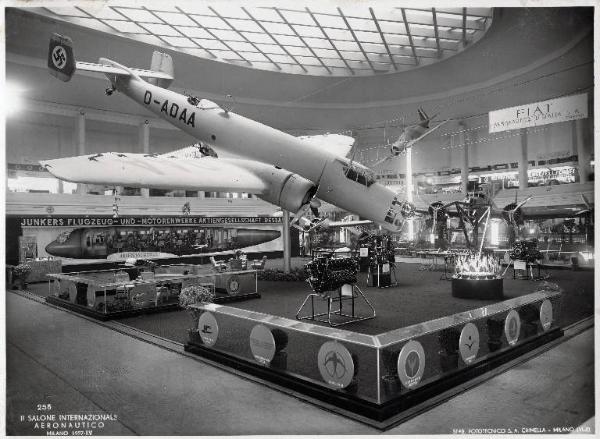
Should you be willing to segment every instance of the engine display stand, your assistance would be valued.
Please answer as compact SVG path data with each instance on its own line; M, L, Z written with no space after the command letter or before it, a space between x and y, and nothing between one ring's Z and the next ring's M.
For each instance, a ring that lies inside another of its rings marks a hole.
M351 285L351 294L344 294L341 287L337 290L337 294L325 297L316 293L312 293L307 296L295 315L297 320L309 320L322 322L327 324L332 327L342 326L350 323L372 319L376 317L376 313L374 308L358 286ZM356 300L358 299L363 302L369 307L370 311L369 315L360 316L356 315ZM327 311L319 313L315 312L315 297L321 301L326 303ZM344 302L350 302L350 314L345 313L343 309ZM301 314L310 300L310 313L301 316ZM340 320L336 322L332 321L332 315L335 319ZM334 309L335 303L339 305Z

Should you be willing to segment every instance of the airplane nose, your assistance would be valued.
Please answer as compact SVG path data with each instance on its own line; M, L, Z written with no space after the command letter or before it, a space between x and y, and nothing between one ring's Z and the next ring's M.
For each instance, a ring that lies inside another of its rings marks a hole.
M82 253L82 249L80 245L75 244L70 238L64 242L53 241L46 246L45 250L49 255L61 257L72 258L80 258Z
M241 247L250 246L268 242L273 240L281 236L280 231L274 230L246 229L243 229L238 231L237 238L238 245Z

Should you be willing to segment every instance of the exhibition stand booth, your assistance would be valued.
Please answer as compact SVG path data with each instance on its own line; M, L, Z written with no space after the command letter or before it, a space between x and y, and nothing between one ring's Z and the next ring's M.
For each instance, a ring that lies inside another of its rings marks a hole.
M207 271L202 266L185 264L158 266L152 271L141 271L137 268L58 274L47 274L49 294L46 298L46 302L103 320L148 313L179 309L178 296L184 288L196 285L205 287L214 293L216 303L237 300L241 300L260 296L257 289L257 270L231 270L219 272Z
M201 304L192 306L196 313L196 326L190 330L186 350L266 380L316 399L335 410L379 428L385 428L407 416L410 408L449 389L561 336L563 332L558 325L561 305L561 292L545 290L468 311L373 335L316 324L305 319L301 321L217 304Z

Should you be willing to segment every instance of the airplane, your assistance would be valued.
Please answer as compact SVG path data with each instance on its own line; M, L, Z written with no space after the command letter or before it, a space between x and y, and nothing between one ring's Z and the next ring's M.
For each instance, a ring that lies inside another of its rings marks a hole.
M235 228L186 226L178 225L176 226L163 226L141 227L130 226L122 227L100 227L78 228L60 235L45 247L46 252L53 256L80 259L102 259L119 253L146 252L155 252L184 255L203 254L210 252L219 252L240 249L268 242L280 237L281 233L277 230Z
M52 174L60 179L77 183L119 185L133 187L168 188L225 192L243 192L255 194L260 198L295 214L295 218L303 217L313 206L316 210L319 199L379 224L390 232L399 230L414 208L409 202L399 199L393 191L377 182L373 171L347 157L355 141L352 137L336 134L296 137L237 114L208 100L180 94L167 89L174 79L173 59L167 54L154 51L150 70L133 69L106 58L100 58L98 64L75 61L72 39L54 33L50 40L47 65L52 75L63 81L69 81L78 70L84 70L104 73L109 81L108 96L118 91L214 150L219 157L206 157L194 160L148 154L120 153L104 153L89 161L89 155L42 161L42 165Z
M426 136L430 134L449 121L451 119L444 120L434 127L430 129L430 123L437 115L437 114L432 117L429 117L422 108L418 108L418 113L420 120L419 122L405 127L398 139L391 145L390 151L390 155L372 165L373 168L393 158L398 156Z

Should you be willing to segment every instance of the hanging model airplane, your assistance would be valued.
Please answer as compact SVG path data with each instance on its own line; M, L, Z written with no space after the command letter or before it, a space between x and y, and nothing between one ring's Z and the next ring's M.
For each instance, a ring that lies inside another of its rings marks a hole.
M450 119L445 120L441 122L434 127L430 129L430 123L437 114L430 118L421 107L418 111L420 122L405 127L398 139L391 145L390 151L390 155L372 165L374 167L379 165L398 156L426 136L430 134L449 121Z
M398 231L415 208L407 201L399 200L393 191L376 182L374 173L368 168L345 157L351 149L354 139L336 134L298 138L234 113L208 100L179 94L166 89L172 83L174 72L170 55L154 51L150 70L133 69L104 58L96 64L75 61L71 39L54 33L49 42L48 67L52 75L65 82L70 80L78 69L105 73L110 83L107 94L121 93L216 151L220 158L190 159L150 154L107 153L43 161L42 165L52 174L61 179L78 183L119 185L133 187L173 188L194 190L254 193L260 198L295 214L296 219L302 218L309 210L318 208L318 198L381 225L387 230ZM240 158L222 158L222 152L234 155Z

